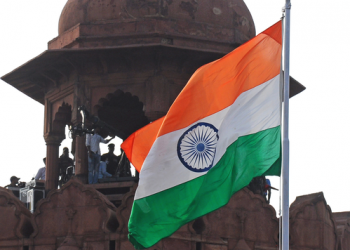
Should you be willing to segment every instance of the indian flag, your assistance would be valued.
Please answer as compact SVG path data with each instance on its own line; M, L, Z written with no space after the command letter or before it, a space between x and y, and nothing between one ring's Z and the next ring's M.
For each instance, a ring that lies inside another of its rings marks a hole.
M203 66L196 71L170 108L166 116L135 132L121 145L129 159L141 174L129 222L129 239L137 249L149 248L163 238L169 236L183 225L227 204L233 194L249 184L253 177L265 175L279 175L281 150L280 139L280 70L282 35L281 21L268 29L222 58Z

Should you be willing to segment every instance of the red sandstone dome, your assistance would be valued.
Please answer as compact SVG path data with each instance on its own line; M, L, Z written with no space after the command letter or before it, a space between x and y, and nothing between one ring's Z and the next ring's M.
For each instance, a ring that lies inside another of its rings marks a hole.
M181 36L185 35L191 38L201 38L207 40L218 40L235 45L239 44L248 40L255 35L255 26L251 15L243 0L142 0L68 0L62 12L59 22L59 36L65 32L78 24L100 25L111 24L122 24L118 33L149 33L168 34L172 36L176 34Z

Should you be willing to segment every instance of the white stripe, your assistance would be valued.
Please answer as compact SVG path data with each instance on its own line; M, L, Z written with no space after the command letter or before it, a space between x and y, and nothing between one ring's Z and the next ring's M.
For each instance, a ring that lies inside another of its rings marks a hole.
M191 171L184 166L179 159L177 153L177 144L179 139L185 131L195 124L201 122L209 123L215 126L219 131L219 139L214 160L214 166L224 154L228 146L235 142L239 137L259 132L280 125L280 113L279 74L276 77L256 87L241 94L232 105L214 114L202 119L187 127L164 135L157 138L143 164L140 175L139 186L135 195L135 200L140 199L192 180L207 173L208 172L195 172Z

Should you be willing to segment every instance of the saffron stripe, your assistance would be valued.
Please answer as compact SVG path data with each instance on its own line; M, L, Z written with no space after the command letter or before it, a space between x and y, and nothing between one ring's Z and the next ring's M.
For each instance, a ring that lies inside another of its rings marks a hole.
M214 166L226 151L227 147L240 137L251 134L280 125L280 106L279 83L279 75L269 81L243 93L237 98L236 102L229 107L201 120L197 121L197 123L203 122L210 123L218 129L219 138L213 163ZM158 137L149 152L141 170L140 176L139 187L136 192L135 199L139 199L154 194L196 178L208 172L193 172L186 168L181 162L177 153L177 144L180 137L190 126L183 129Z
M231 105L242 93L255 87L275 77L280 71L281 43L276 40L281 29L281 22L278 22L267 30L250 40L222 58L203 66L197 70L171 106L160 130L158 136L166 134L176 130L184 128L197 121L213 114Z

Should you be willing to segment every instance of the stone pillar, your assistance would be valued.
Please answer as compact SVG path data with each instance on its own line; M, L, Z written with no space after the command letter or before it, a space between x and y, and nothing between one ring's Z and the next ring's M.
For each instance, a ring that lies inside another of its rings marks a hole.
M62 138L62 136L53 135L49 135L45 137L46 145L47 145L46 162L46 169L45 184L45 188L47 192L57 189L58 185L59 173L58 158L59 160L59 148L60 144L64 138Z
M81 137L76 137L75 154L75 165L76 163L75 170L75 176L85 184L89 183L88 182L88 158L87 149L85 145L85 136Z
M75 139L75 175L82 183L87 184L88 182L88 158L87 150L85 144L85 136L81 137L76 136ZM74 84L74 102L72 114L72 118L71 120L72 124L77 125L81 124L82 120L81 114L78 110L79 106L83 105L89 109L89 104L90 100L86 97L91 97L91 90L86 85L76 81Z

